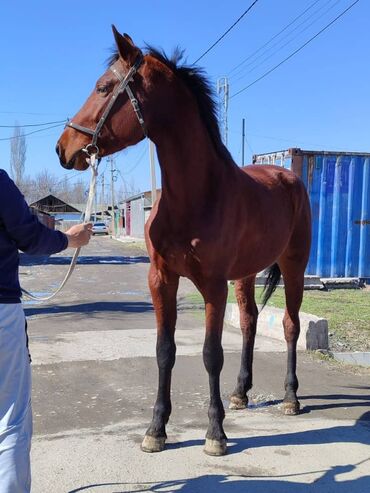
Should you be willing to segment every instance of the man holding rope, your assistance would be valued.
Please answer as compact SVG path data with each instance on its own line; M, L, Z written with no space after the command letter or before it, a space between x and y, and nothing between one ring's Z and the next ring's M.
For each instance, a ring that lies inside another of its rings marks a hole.
M29 254L43 254L50 255L61 251L69 247L77 248L87 244L92 234L92 223L80 224L72 227L65 233L47 228L30 211L22 194L4 170L0 170L0 493L29 493L31 486L30 463L30 452L32 432L31 389L31 374L24 314L21 303L21 291L18 274L19 250Z

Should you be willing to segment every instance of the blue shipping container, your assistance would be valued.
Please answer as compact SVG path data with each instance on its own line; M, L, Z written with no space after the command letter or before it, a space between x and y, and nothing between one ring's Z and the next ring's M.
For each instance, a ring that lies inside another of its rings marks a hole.
M286 150L267 154L254 155L253 164L269 164L281 166L291 169L301 177L307 188L311 204L312 214L312 241L310 258L307 268L307 274L323 277L356 277L370 281L370 154L362 153L315 151L309 151L294 148Z

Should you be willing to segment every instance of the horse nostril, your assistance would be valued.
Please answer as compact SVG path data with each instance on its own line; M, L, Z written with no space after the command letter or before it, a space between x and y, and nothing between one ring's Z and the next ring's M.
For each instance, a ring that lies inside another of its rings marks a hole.
M59 144L57 144L55 148L56 154L57 152L58 158L60 155L60 151Z

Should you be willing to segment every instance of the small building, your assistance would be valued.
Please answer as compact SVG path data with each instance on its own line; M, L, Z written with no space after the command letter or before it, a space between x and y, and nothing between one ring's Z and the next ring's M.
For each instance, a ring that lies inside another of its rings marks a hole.
M37 212L39 214L43 213L53 217L56 228L65 231L74 224L81 222L82 214L82 209L67 203L54 195L50 194L30 204L30 208Z
M310 200L312 213L312 239L311 252L307 269L307 274L316 275L323 277L354 277L370 281L370 153L325 151L309 151L295 148L253 156L253 164L264 164L281 166L292 170L301 177L307 189Z
M30 207L38 211L54 214L70 213L81 214L81 210L79 210L55 196L50 194L30 204Z
M29 207L42 218L41 214L47 214L54 221L57 228L63 231L65 231L75 224L82 222L84 219L84 214L86 206L86 203L68 203L57 197L54 195L50 194L34 202ZM111 223L111 207L99 204L94 204L91 220L94 221L103 221L107 223Z
M125 235L140 238L144 238L144 227L146 222L149 217L152 207L152 191L147 191L132 196L128 198L123 202L120 205L123 226ZM156 192L158 198L160 192L160 188Z

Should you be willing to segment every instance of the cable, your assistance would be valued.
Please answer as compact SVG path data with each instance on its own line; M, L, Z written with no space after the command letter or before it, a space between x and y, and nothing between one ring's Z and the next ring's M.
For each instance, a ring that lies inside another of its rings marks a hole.
M19 138L20 137L24 137L40 132L55 128L62 126L64 126L65 122L64 123L56 125L51 126L37 130L24 134L16 136L14 136L6 138L0 138L0 141L8 141Z
M229 28L205 51L200 57L195 60L194 65L196 64L207 54L228 34L239 22L253 7L258 1L259 0L255 0Z
M42 116L55 115L55 113L48 113L32 112L28 112L10 111L0 111L0 114L12 114L19 115L19 114L23 115Z
M0 128L16 128L35 127L45 126L49 125L66 123L68 120L66 119L64 120L57 121L42 123L35 124L15 125L0 125Z
M259 57L249 63L234 76L240 75L249 66L254 64L251 69L236 79L234 80L234 84L240 80L244 79L246 75L252 72L257 68L283 49L303 33L324 16L338 4L342 0L336 0L336 2L327 9L324 13L317 17L310 23L305 27L296 35L291 38L285 43L279 47L269 55L264 58L258 62ZM282 41L304 24L323 8L320 8L314 12L311 16L297 26L289 33L285 36L279 41L266 50L264 52L261 57L275 47ZM329 0L324 6L325 6L333 0Z
M69 176L65 175L64 176L60 181L56 182L54 186L56 186L65 183L65 182L75 178L79 175L82 180L82 176L80 171L78 171L71 173Z
M272 37L264 44L250 55L244 59L234 67L231 69L227 75L229 76L237 69L256 54L259 52L269 44L293 24L309 10L316 4L321 0L316 0L299 15L295 18L289 23L280 31Z
M347 8L343 11L335 18L322 29L302 45L296 50L268 71L258 78L231 96L230 99L235 97L249 88L261 80L274 71L283 64L299 52L306 46L321 34L325 31L345 14L361 0L356 0Z
M275 54L279 52L286 46L296 39L308 29L316 22L322 20L323 16L324 16L342 0L336 0L336 2L332 5L322 14L317 17L309 24L305 28L299 29L317 14L325 7L333 1L329 0L324 4L313 12L285 35L276 42L269 47L264 50L261 54L253 58L235 73L231 78L239 77L234 82L234 83L243 78L247 74L251 72L270 58ZM279 47L281 43L297 30L299 30L297 34L290 37L287 42L283 44ZM271 54L264 58L262 57L268 53L276 47L278 48L271 53ZM250 65L254 65L252 68L245 73L246 68L252 66ZM262 61L258 61L262 58Z
M132 168L127 171L126 171L122 174L127 175L129 174L136 169L141 162L144 156L147 151L148 150L144 147L143 151L135 164Z

